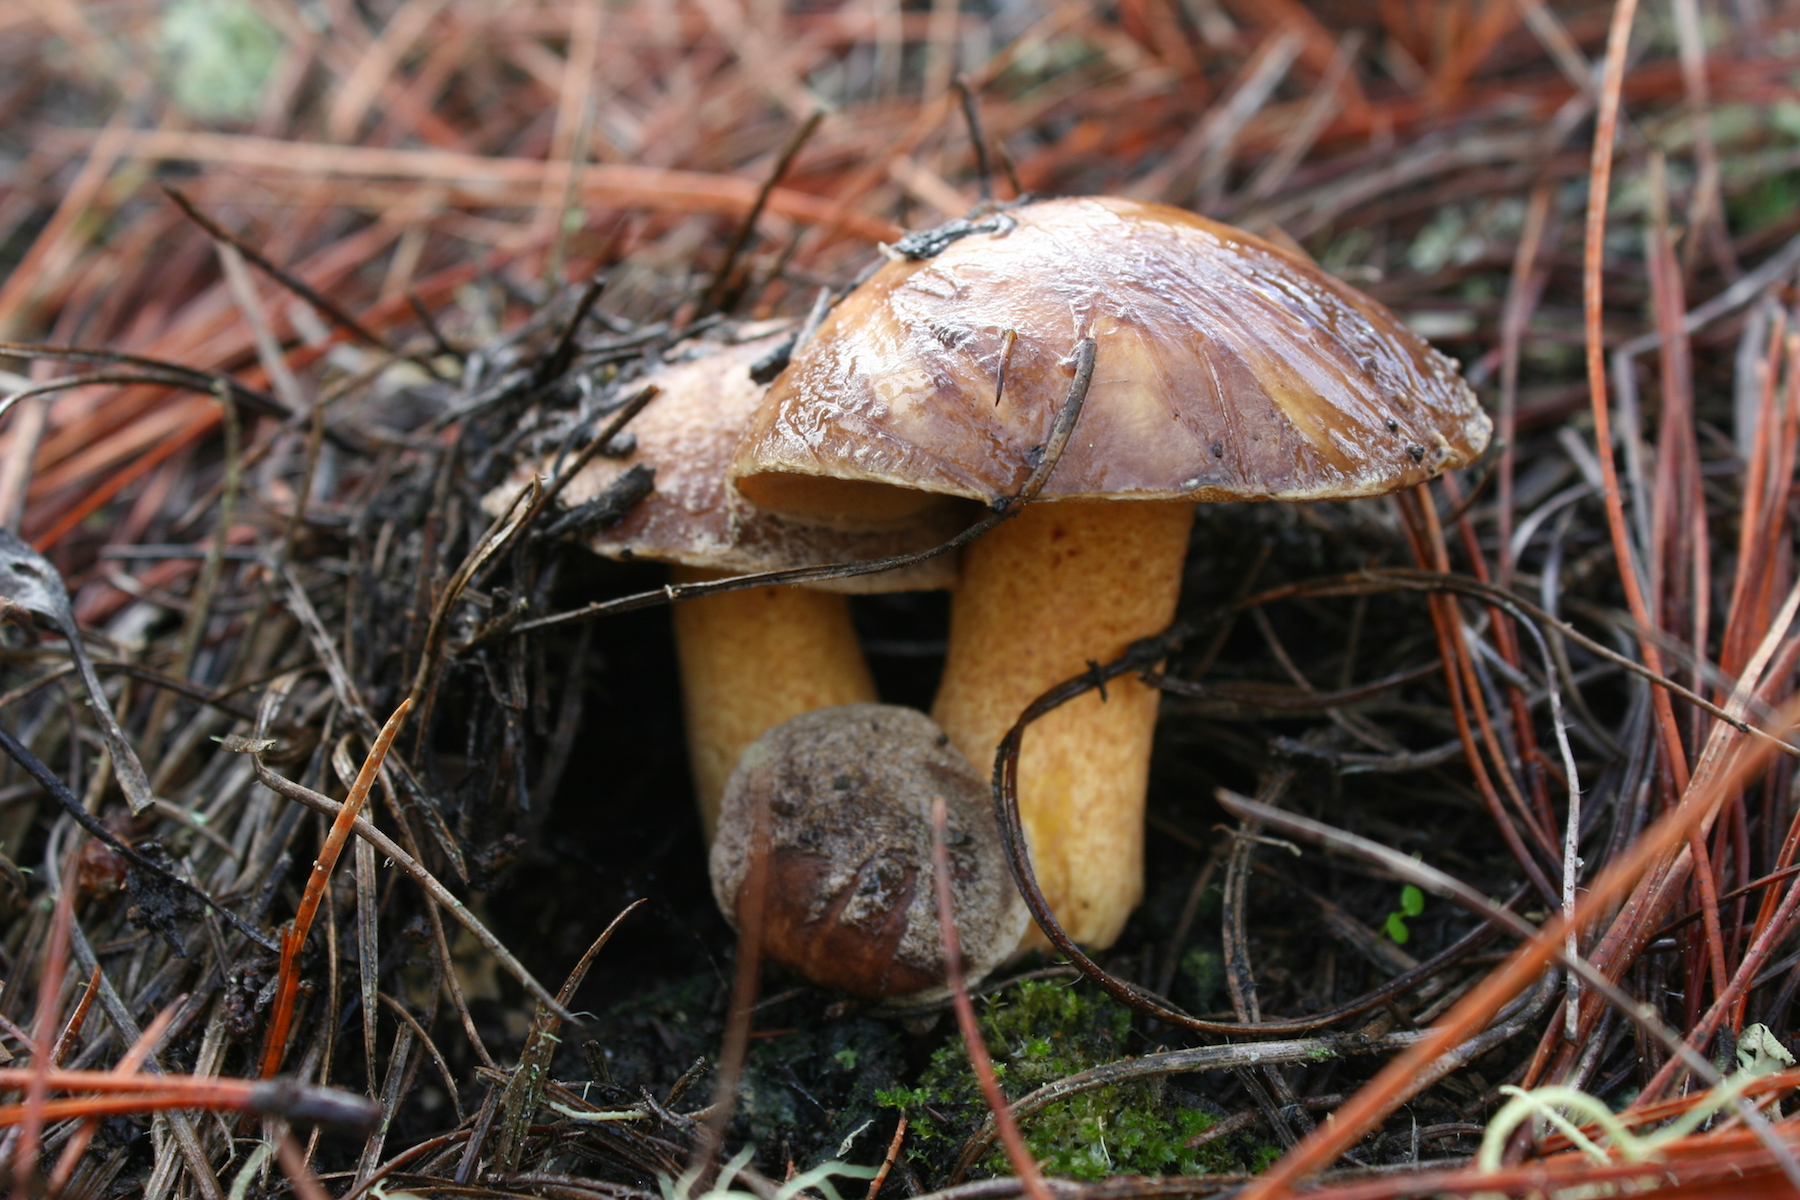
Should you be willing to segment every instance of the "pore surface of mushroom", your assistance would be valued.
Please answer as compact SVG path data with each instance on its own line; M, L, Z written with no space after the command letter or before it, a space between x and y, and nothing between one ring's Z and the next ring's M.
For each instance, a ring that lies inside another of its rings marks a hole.
M590 549L614 558L643 558L671 562L677 581L885 556L939 544L959 527L953 508L922 506L917 519L875 531L847 532L799 524L757 511L737 500L724 480L731 453L766 390L750 378L750 366L777 344L779 334L724 347L698 344L647 377L661 391L627 428L635 447L626 455L594 458L565 488L560 499L569 510L607 494L629 471L653 470L653 485L619 520L584 535ZM691 765L704 826L710 836L726 780L743 749L769 726L810 709L876 698L843 594L789 586L756 588L681 601L672 608ZM840 581L847 590L887 591L949 586L955 561L945 556L906 570ZM502 509L526 477L522 474L487 498L489 510Z
M748 748L730 778L710 859L715 897L734 926L741 922L761 812L768 857L763 890L761 943L767 956L817 983L871 998L923 1002L943 995L945 975L932 860L932 800L943 797L954 910L968 974L983 976L1013 951L1029 920L1005 865L984 778L925 714L897 706L854 704L804 713L768 730Z
M744 497L778 515L840 529L872 528L916 491L991 501L1015 491L1032 468L1070 383L1072 350L1083 337L1097 342L1096 368L1073 436L1035 504L966 549L953 603L948 657L934 715L972 761L990 763L1000 738L1037 694L1167 625L1173 616L1194 501L1352 498L1398 490L1474 460L1491 425L1450 361L1407 330L1391 312L1300 258L1241 231L1168 207L1107 197L1043 201L1003 213L994 232L964 236L930 259L890 261L841 303L775 384L739 446L732 474ZM1026 733L1020 765L1020 806L1039 880L1058 918L1079 942L1110 945L1142 893L1142 813L1157 696L1136 680L1121 680L1049 714Z

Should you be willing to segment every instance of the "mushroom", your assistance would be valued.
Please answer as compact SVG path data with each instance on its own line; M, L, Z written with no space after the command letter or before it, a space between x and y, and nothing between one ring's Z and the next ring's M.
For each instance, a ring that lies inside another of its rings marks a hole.
M890 521L880 530L845 532L798 525L750 509L733 498L724 480L730 454L766 389L751 379L750 368L781 342L779 333L724 347L692 342L685 360L672 362L647 376L660 392L628 428L628 453L594 458L562 491L565 517L596 510L600 527L583 534L588 548L612 558L670 561L676 583L821 563L867 559L927 548L945 541L959 526L953 507L914 504L915 519ZM875 699L874 687L855 634L844 594L819 589L776 585L683 600L672 608L692 773L705 829L710 838L726 780L743 749L768 727L809 709ZM840 590L889 591L948 587L954 578L955 562L946 556L901 570L826 582ZM529 467L487 497L485 508L499 512L527 477Z
M1112 198L1046 200L998 214L927 257L894 257L844 300L775 383L738 449L731 476L746 499L779 516L845 530L867 527L865 514L905 507L900 497L916 491L995 502L1027 476L1070 383L1068 355L1081 338L1095 339L1098 358L1078 424L1036 503L967 548L952 603L948 656L933 714L964 754L983 764L1032 698L1172 621L1196 501L1344 499L1393 492L1474 460L1491 426L1452 362L1407 330L1391 312L1299 257L1252 235L1170 207ZM1036 721L1023 738L1019 803L1038 879L1057 919L1077 942L1109 946L1142 893L1142 819L1158 693L1133 678L1082 697Z
M984 976L1010 954L1029 925L1029 915L1010 880L982 774L929 718L912 708L862 703L811 711L774 726L749 746L730 777L710 861L715 898L730 922L739 925L757 840L759 811L766 811L767 865L762 892L761 943L765 955L816 983L868 998L924 1003L945 995L945 974L932 863L932 800L943 797L955 919L969 976Z

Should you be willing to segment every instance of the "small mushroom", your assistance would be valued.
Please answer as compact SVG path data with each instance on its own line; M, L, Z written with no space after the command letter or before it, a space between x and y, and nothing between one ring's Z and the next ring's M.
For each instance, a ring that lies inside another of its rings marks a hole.
M923 1003L945 995L945 974L932 859L932 800L944 798L954 911L968 975L980 978L1009 956L1030 922L1007 869L983 778L932 720L911 708L854 703L805 713L774 727L752 743L731 775L711 856L712 887L723 912L737 926L757 836L758 812L765 812L768 860L764 883L761 942L765 955L816 983L868 998Z
M751 380L750 368L782 340L779 333L723 347L690 343L687 356L647 376L661 391L628 427L635 439L627 454L593 459L569 484L560 497L568 513L626 490L629 508L584 535L586 546L603 556L670 561L677 582L814 564L875 558L939 545L959 528L958 514L948 506L915 505L920 518L874 531L844 532L799 525L753 510L736 499L724 480L731 452L767 389ZM876 698L842 590L876 592L947 587L954 580L955 561L943 556L913 568L831 582L838 588L764 587L681 601L672 607L692 773L705 827L710 837L726 780L739 755L762 731L800 711ZM485 507L498 513L528 478L534 463L487 497Z
M970 232L929 257L889 261L841 303L774 385L739 447L732 478L747 500L781 516L849 531L925 492L991 502L1016 490L1032 468L1070 385L1070 353L1084 337L1097 342L1096 368L1075 430L1037 502L966 549L952 607L947 665L933 714L972 762L990 764L1000 739L1036 695L1166 626L1174 615L1195 501L1342 499L1397 491L1474 460L1486 443L1491 425L1453 365L1376 302L1273 243L1177 209L1115 198L1075 198L1016 207L991 229ZM1076 940L1103 948L1113 942L1142 893L1142 817L1158 693L1135 679L1120 679L1049 714L1026 731L1020 766L1020 807L1039 881L1056 917Z

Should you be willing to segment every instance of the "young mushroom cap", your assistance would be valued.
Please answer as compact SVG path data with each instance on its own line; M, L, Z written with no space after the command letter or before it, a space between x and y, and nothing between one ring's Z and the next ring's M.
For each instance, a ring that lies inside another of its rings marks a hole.
M775 383L739 446L731 477L746 498L777 515L843 530L880 528L924 493L990 502L1016 491L1033 467L1072 381L1071 353L1083 337L1096 340L1096 367L1072 438L1036 503L965 550L952 605L949 654L933 714L972 761L988 764L1002 735L1037 694L1167 625L1173 616L1195 501L1341 499L1396 491L1472 461L1486 445L1491 424L1451 361L1410 332L1389 310L1296 256L1254 236L1173 208L1112 197L1043 201L1002 212L929 258L894 258L845 299ZM1108 946L1141 894L1142 817L1157 694L1137 680L1121 680L1052 712L1026 732L1020 767L1020 805L1037 875L1057 917L1076 940Z
M932 859L932 800L944 798L953 910L970 978L984 976L1013 950L1030 921L1004 862L985 779L927 716L909 708L855 704L804 713L769 730L748 748L730 779L710 863L715 896L733 926L741 923L762 812L768 857L762 899L761 945L767 956L816 983L866 997L922 1004L943 995L945 974Z
M644 377L660 391L624 430L630 453L597 456L567 485L559 499L566 510L598 499L631 472L654 471L654 486L619 519L584 536L587 547L609 557L651 559L721 574L742 574L826 563L858 561L921 550L944 542L966 523L966 516L947 506L926 506L919 519L867 531L841 531L785 519L745 503L727 483L727 472L738 442L752 423L768 389L752 380L751 367L779 346L785 335L776 333L728 346L688 343L686 353ZM955 580L955 558L942 556L898 571L819 582L819 590L875 593L949 587ZM494 494L489 506L514 494L517 484Z
M628 505L622 515L583 534L586 546L605 556L669 561L678 581L888 556L938 545L959 529L958 514L946 507L926 508L917 520L869 532L828 531L759 512L737 499L725 479L731 453L767 389L752 380L749 368L781 343L781 333L722 347L691 342L685 356L647 376L661 391L626 429L629 454L597 456L572 479L559 498L565 512L611 497ZM727 776L743 749L769 725L813 708L876 698L842 591L890 591L948 587L955 577L955 559L943 555L912 568L830 582L824 588L764 587L681 601L672 607L691 765L704 825L710 834ZM486 498L489 511L501 511L537 465L532 464Z

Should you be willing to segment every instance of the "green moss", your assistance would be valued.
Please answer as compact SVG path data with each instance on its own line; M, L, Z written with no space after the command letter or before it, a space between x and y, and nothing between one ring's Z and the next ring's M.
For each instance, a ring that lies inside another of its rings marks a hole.
M1754 231L1784 218L1800 206L1800 173L1787 172L1769 176L1748 189L1728 196L1727 204L1734 227Z
M1022 1124L1029 1148L1050 1175L1093 1180L1116 1174L1194 1174L1252 1169L1267 1161L1260 1148L1227 1138L1191 1150L1184 1143L1216 1123L1213 1114L1181 1102L1177 1091L1158 1079L1113 1085L1075 1095L1027 1117ZM1045 1084L1128 1056L1129 1010L1088 988L1028 981L986 1001L979 1023L1003 1090L1013 1101ZM953 1035L934 1052L916 1087L890 1089L878 1095L883 1104L905 1110L927 1168L937 1174L948 1170L968 1134L978 1127L987 1112L960 1038ZM978 1165L986 1172L1010 1174L1003 1152L996 1148Z
M202 121L245 122L255 118L262 102L262 95L282 47L282 38L254 4L236 0L177 0L163 10L160 26L160 46L164 75L173 101L188 115Z

